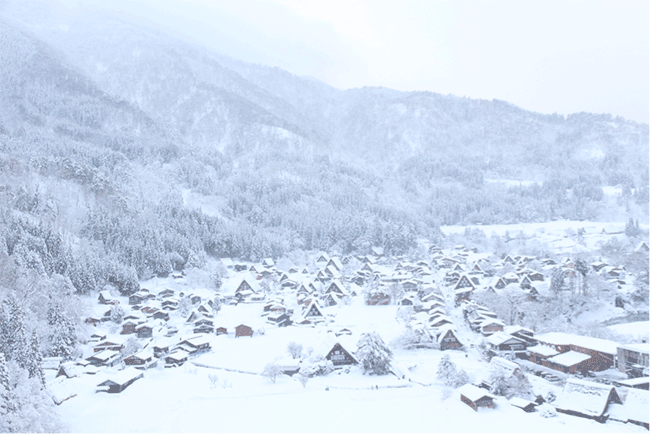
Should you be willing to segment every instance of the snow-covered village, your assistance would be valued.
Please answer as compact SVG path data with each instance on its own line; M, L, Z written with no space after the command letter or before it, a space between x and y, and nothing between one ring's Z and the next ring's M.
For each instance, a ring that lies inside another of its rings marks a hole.
M259 431L269 430L271 413L285 412L284 431L302 431L301 423L291 422L290 411L322 418L322 407L332 400L369 399L369 410L384 400L403 399L404 404L393 403L390 410L410 414L415 401L427 395L427 405L442 406L453 415L439 425L446 431L465 431L484 419L497 431L553 430L557 420L571 430L597 432L643 431L648 428L648 310L638 299L637 274L604 256L588 263L578 255L549 251L549 256L522 255L512 252L502 256L461 244L448 248L422 244L419 256L386 256L381 247L364 256L339 256L317 251L296 258L264 259L256 264L225 257L215 262L211 276L193 269L141 282L141 289L127 297L109 289L99 292L88 317L82 358L64 361L61 357L43 359L44 377L57 405L75 421L74 431L166 430L173 418L172 430L207 431L213 426L199 414L227 398L254 400L258 421L246 426ZM372 422L345 415L345 407L337 408L323 424L324 430L389 430L418 431L422 426L416 413L396 423L375 414ZM620 238L623 227L592 225L582 228L582 257L590 247ZM641 262L648 261L648 245L643 241L634 246L624 241L621 247ZM563 303L581 311L570 326L553 320L561 314ZM235 409L219 416L219 424L233 431L239 426L239 414ZM564 249L574 243L566 234L545 232L527 239L559 238ZM270 394L283 402L279 409L263 400ZM638 321L616 324L627 316ZM106 394L116 394L116 399L105 399Z
M649 3L645 0L584 2L508 1L248 0L221 2L195 0L0 0L0 432L488 432L647 433L650 429L650 256Z

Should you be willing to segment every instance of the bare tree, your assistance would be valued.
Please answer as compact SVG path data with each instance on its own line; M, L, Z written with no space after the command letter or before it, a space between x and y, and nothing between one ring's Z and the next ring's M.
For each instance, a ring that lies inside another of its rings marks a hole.
M268 363L265 367L262 373L263 376L268 378L272 383L275 383L277 378L282 372L281 368L276 364L274 363Z
M287 346L287 350L294 360L301 357L303 348L302 344L297 343L294 341L290 342L289 342Z

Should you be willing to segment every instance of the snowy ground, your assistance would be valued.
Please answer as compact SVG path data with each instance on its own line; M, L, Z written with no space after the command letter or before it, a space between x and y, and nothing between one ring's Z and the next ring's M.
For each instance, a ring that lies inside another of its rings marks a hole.
M457 432L647 432L644 428L612 422L604 424L564 415L545 420L537 413L528 414L509 405L503 398L499 398L495 409L476 412L461 402L455 392L449 392L441 385L426 387L388 377L371 377L353 373L311 380L304 389L297 380L283 376L274 384L259 376L226 372L186 365L180 368L150 370L121 394L93 394L94 387L99 378L88 376L76 379L79 395L58 407L62 416L67 421L72 432L382 432L424 432L428 431ZM216 373L226 385L213 386L207 375ZM346 389L335 389L335 384L346 384ZM404 385L409 387L387 388L393 385ZM375 384L381 387L377 390L370 389Z
M458 393L438 382L436 372L442 355L449 355L454 363L467 372L471 380L481 380L488 366L475 346L483 339L467 327L460 309L448 303L448 312L465 347L464 351L394 350L394 359L405 376L366 376L357 368L310 379L305 387L295 378L281 376L274 385L260 374L267 363L289 356L285 349L290 341L301 343L305 352L311 348L318 351L320 344L332 338L334 333L344 327L354 331L350 339L356 342L363 332L377 331L388 344L405 330L398 318L398 306L366 306L361 297L354 297L351 305L324 308L324 313L332 318L332 322L314 327L278 328L265 322L261 315L264 304L243 304L223 307L214 320L216 327L225 326L230 331L228 335L208 335L213 350L178 368L154 368L120 394L94 393L96 386L118 372L118 368L103 368L97 375L86 375L68 380L54 379L52 370L47 372L50 384L77 394L56 408L72 432L429 432L648 432L644 428L610 421L605 424L565 415L544 420L538 412L529 414L509 405L505 398L497 398L497 408L476 412L460 401ZM624 230L624 224L577 222L552 222L543 224L478 226L489 236L493 232L503 236L507 230L511 237L532 236L550 244L557 252L594 248L612 235L602 234L603 229L610 233ZM155 293L164 288L193 292L208 298L212 293L202 294L210 283L202 273L191 270L184 279L152 279L141 284ZM648 338L648 321L609 326L612 331L637 342ZM549 391L560 394L562 388L530 374L529 379L536 394L546 395ZM621 316L612 305L589 313L579 319L586 322ZM242 323L250 325L256 332L252 338L234 338L234 326ZM170 322L179 329L178 337L191 334L190 325L175 315ZM575 230L585 228L584 246L567 239L567 229ZM119 338L117 326L103 323L96 330ZM442 227L445 234L463 232L465 227ZM95 304L96 314L101 314L108 307ZM442 288L447 299L452 300L451 288ZM126 298L122 297L122 305L128 305Z

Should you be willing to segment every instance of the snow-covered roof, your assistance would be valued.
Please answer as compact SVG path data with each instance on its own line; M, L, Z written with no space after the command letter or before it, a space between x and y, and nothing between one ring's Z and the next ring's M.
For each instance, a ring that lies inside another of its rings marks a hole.
M640 377L638 378L633 378L624 380L616 381L616 383L623 384L623 385L632 387L644 384L646 384L650 383L650 378L648 377Z
M465 384L457 390L458 392L474 402L484 397L496 398L495 396L489 393L485 390L471 384Z
M519 365L516 363L508 360L501 357L493 357L490 362L490 369L494 369L497 367L505 369L511 373L518 369L519 369Z
M528 400L518 397L513 397L509 399L509 403L514 406L519 408L523 408L531 404L536 404Z
M575 379L568 379L562 393L558 399L552 404L558 408L575 411L586 415L599 417L606 411L609 395L614 386L596 383Z
M591 357L589 355L573 351L569 351L547 359L549 361L564 366L569 367L590 359Z
M650 354L650 343L640 343L638 344L634 344L620 345L619 348L625 349L629 350L646 354Z
M507 333L503 332L496 332L487 338L487 341L491 344L497 346L502 344L510 340L518 341L523 343L524 341Z
M504 332L511 334L519 332L522 332L530 334L534 334L535 333L531 330L526 328L518 325L511 325L513 326L508 326L504 327Z
M536 339L541 342L545 342L556 345L568 345L573 344L582 347L602 352L608 354L617 354L618 343L603 339L558 332L552 332L536 336Z
M481 327L483 327L494 324L504 326L505 324L500 320L492 318L487 318L481 322Z
M543 356L554 356L559 354L560 353L553 348L549 346L545 345L536 345L536 346L528 348L528 351L531 352L542 355Z
M624 406L628 420L642 422L648 424L650 419L649 415L650 401L649 397L650 393L646 390L636 389L629 390L623 406Z

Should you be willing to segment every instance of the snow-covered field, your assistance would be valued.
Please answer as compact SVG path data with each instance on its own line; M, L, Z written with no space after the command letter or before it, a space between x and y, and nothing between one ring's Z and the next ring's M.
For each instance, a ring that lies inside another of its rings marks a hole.
M444 396L445 389L441 385L426 387L402 381L404 388L388 388L389 385L399 385L400 381L352 373L335 378L311 379L305 389L298 381L288 377L281 377L274 385L262 377L188 366L179 368L148 370L143 379L137 381L121 394L93 394L94 384L98 379L89 376L79 379L80 395L60 405L60 413L74 432L433 432L648 432L641 427L610 422L604 424L560 414L557 418L544 419L537 413L528 414L509 405L504 398L499 398L495 409L476 412L459 400L454 392L448 397ZM213 387L207 376L215 373L231 387ZM338 383L353 384L360 389L338 389L331 386ZM377 391L369 388L374 384L381 386Z

